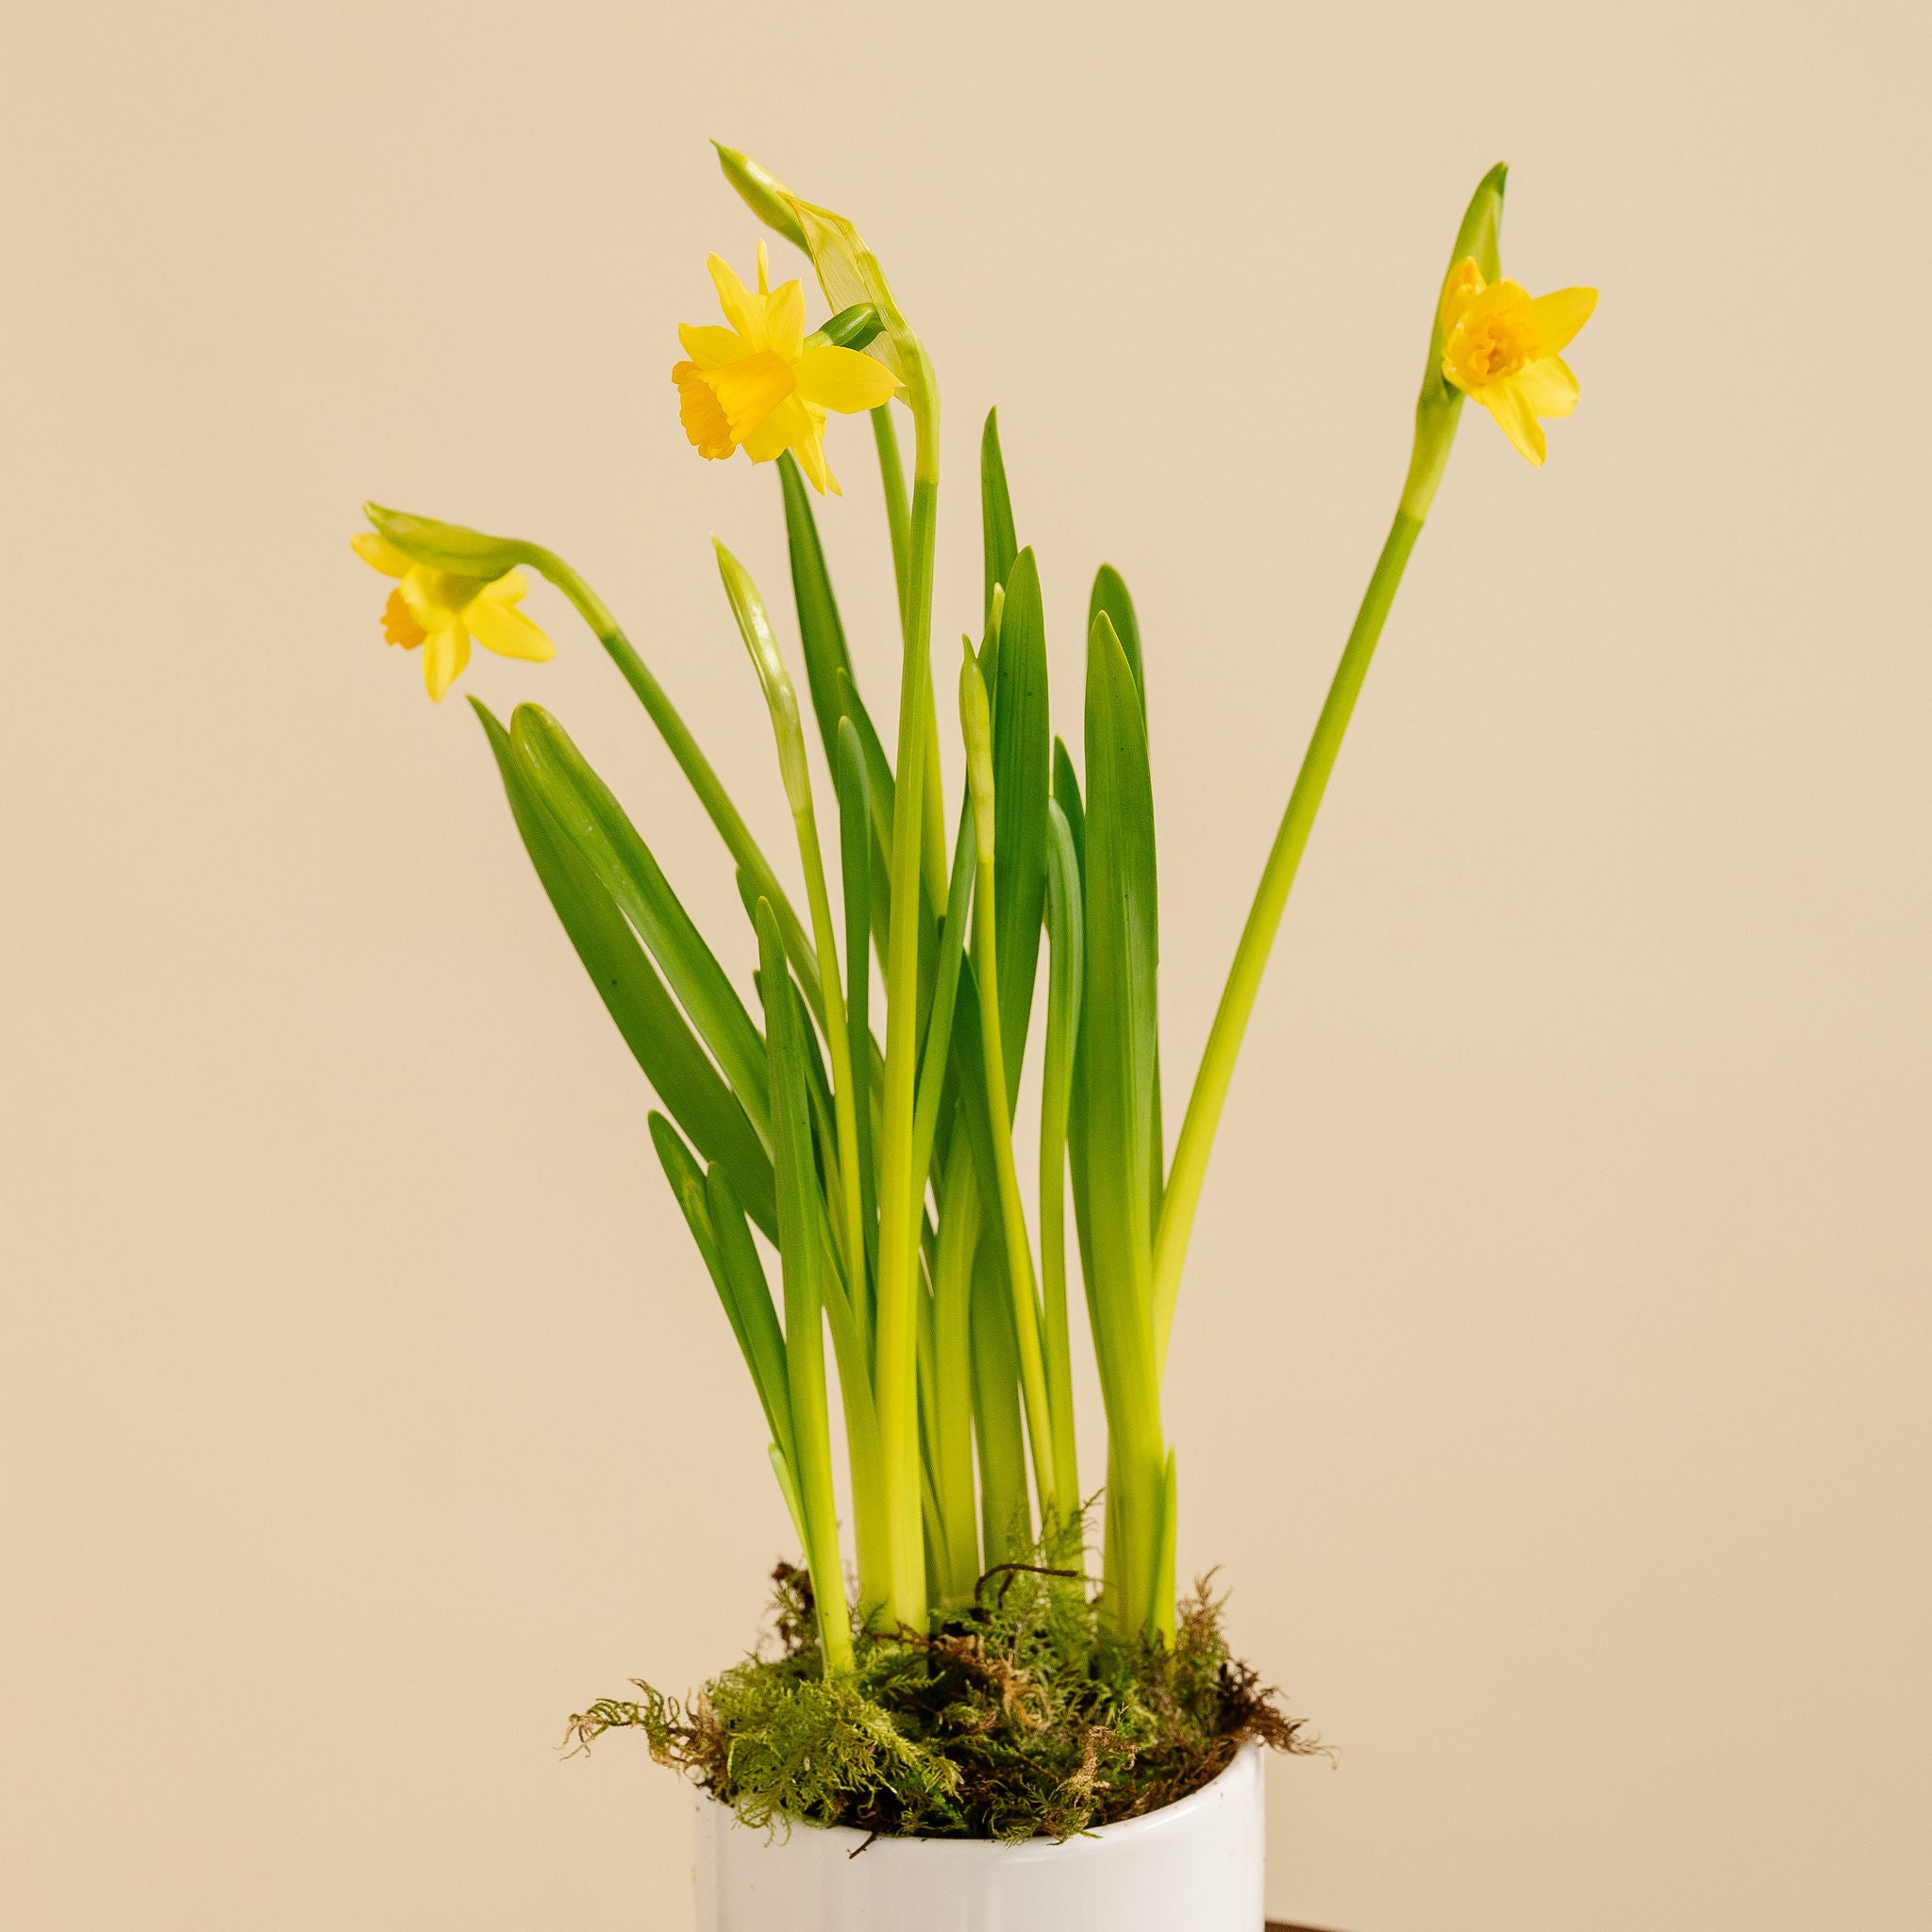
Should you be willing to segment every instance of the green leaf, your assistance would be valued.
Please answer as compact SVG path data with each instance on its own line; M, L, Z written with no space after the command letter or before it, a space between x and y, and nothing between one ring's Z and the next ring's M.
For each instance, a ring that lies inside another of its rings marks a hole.
M1053 795L1067 821L1076 860L1084 880L1086 861L1086 817L1080 784L1064 741L1056 736L1054 746Z
M745 1108L761 1139L769 1147L769 1108L764 1042L738 993L627 815L557 720L540 707L525 703L512 714L510 746L546 811L632 924Z
M1085 1046L1083 1031L1075 1037L1073 1080L1068 1114L1068 1159L1083 1278L1091 1283L1094 1274L1088 1180ZM1079 783L1064 742L1056 737L1054 756L1054 803L1065 821L1084 920L1086 819Z
M1158 1031L1158 902L1151 782L1137 689L1110 622L1103 611L1095 621L1090 643L1087 725L1088 802L1085 939L1088 977L1084 1030L1087 1046L1090 1150L1097 1237L1105 1185L1109 1217L1127 1216L1107 1235L1141 1288L1151 1233L1146 1199Z
M1086 990L1081 1028L1087 1108L1085 1130L1092 1271L1088 1281L1090 1309L1120 1490L1122 1546L1118 1567L1124 1600L1142 1618L1153 1603L1165 1459L1151 1302L1151 1174L1157 1027L1158 924L1151 782L1139 691L1110 620L1103 610L1090 636L1087 697Z
M863 749L874 836L871 897L873 936L882 973L886 963L891 893L891 858L895 789L891 771L879 740L849 677L841 671L838 678L843 718L854 725Z
M1017 538L998 432L997 410L990 410L983 430L981 451L981 483L985 605L983 626L991 630L994 588L1007 583L1018 550Z
M876 1274L877 1227L872 1126L872 1041L870 1030L871 976L868 945L872 872L877 849L872 837L869 791L863 749L852 719L841 718L834 768L839 797L846 975L846 998L851 1089L858 1103L855 1107L864 1239L866 1245L864 1279L868 1284ZM854 1295L862 1304L864 1324L870 1330L871 1313L864 1294ZM862 1286L855 1270L855 1291Z
M1041 932L1045 891L1051 732L1048 712L1048 672L1042 600L1034 552L1029 548L1018 554L1007 582L992 696L996 855L994 867L1001 1040L1010 1106L1016 1103L1028 1032Z
M772 1165L743 1108L721 1077L673 1001L616 903L549 816L515 754L508 732L482 704L472 699L494 754L515 821L543 888L612 1019L663 1103L703 1156L724 1165L754 1220L771 1235L777 1229Z
M1096 575L1090 599L1089 630L1103 612L1108 618L1132 673L1139 696L1144 728L1147 717L1147 701L1141 635L1133 602L1123 578L1111 565L1103 565ZM1160 1063L1157 1041L1150 1135L1150 1213L1153 1224L1158 1225L1165 1172L1164 1130L1162 1121Z
M765 1007L773 1115L779 1249L784 1291L787 1362L796 1455L793 1465L808 1533L808 1560L821 1611L819 1622L829 1674L850 1668L849 1637L845 1636L846 1601L837 1534L824 1360L823 1229L824 1209L813 1158L805 1058L806 1019L787 966L783 944L770 902L761 898L755 908L760 952L759 982Z
M857 703L857 685L807 486L794 459L788 450L778 459L794 597L811 698L827 762L836 765L838 727L845 709L838 683L841 673L851 687L853 702Z
M1033 1540L1018 1378L1019 1365L1012 1298L1007 1284L1000 1242L986 1238L979 1243L973 1271L971 1329L974 1417L979 1455L984 1561L989 1565L1024 1558Z
M1090 637L1096 618L1104 612L1108 615L1133 675L1144 722L1146 717L1146 699L1141 638L1136 612L1125 583L1114 567L1104 563L1097 572L1090 597L1088 625Z
M722 1167L701 1168L671 1121L654 1109L648 1117L653 1143L718 1293L749 1370L772 1437L790 1459L791 1433L783 1339L748 1224Z
M1066 1280L1064 1213L1069 1121L1074 1085L1084 974L1081 877L1067 820L1058 804L1048 802L1049 843L1045 920L1051 945L1042 1065L1039 1177L1043 1336L1055 1433L1053 1451L1056 1507L1063 1522L1071 1522L1084 1502L1078 1485Z

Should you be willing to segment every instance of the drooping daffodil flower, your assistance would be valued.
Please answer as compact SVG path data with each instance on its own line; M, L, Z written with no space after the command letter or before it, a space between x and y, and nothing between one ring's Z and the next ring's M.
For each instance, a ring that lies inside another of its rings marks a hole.
M1488 408L1510 441L1532 465L1544 463L1546 438L1538 419L1565 417L1576 408L1580 386L1560 354L1590 318L1599 298L1596 289L1573 287L1533 299L1521 285L1506 277L1488 284L1474 258L1464 258L1449 274L1441 306L1443 379Z
M902 385L874 357L804 334L804 297L797 279L770 290L767 250L761 242L758 253L758 291L748 291L725 260L713 254L708 263L728 326L680 325L679 337L688 358L671 371L680 397L680 420L690 441L707 459L724 459L742 447L754 462L772 461L789 448L819 492L841 493L824 458L823 439L826 412L859 413L880 406Z
M529 588L523 570L514 568L492 578L454 575L415 562L404 551L375 531L352 536L352 547L371 567L398 581L385 607L382 622L386 641L406 650L424 649L425 682L430 698L440 703L468 662L472 639L497 655L530 661L545 661L557 655L554 643L539 626L516 608Z

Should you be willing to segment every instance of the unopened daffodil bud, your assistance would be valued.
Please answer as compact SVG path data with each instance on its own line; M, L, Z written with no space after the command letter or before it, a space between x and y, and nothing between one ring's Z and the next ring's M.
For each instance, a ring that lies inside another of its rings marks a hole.
M811 799L803 732L795 692L758 587L748 572L722 541L714 539L716 558L733 615L758 676L772 720L785 791L794 817L810 814Z
M806 235L791 207L789 192L755 161L740 151L732 150L714 141L713 145L727 179L759 221L807 254L810 252Z
M995 846L995 802L991 707L984 678L970 640L964 640L964 652L959 682L959 709L966 754L968 789L973 804L977 861L984 867L993 864Z
M883 322L875 307L868 302L853 305L831 317L807 339L807 347L826 345L855 350L865 348L883 329Z

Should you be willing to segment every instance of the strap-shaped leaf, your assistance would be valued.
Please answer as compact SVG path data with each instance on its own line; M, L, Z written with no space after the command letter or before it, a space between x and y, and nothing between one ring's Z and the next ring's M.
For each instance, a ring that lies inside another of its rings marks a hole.
M808 1529L808 1561L820 1609L820 1626L829 1674L851 1668L844 1587L838 1545L824 1359L822 1234L824 1208L812 1154L804 1047L805 1019L786 964L783 943L769 901L759 898L755 912L760 953L759 983L765 1009L772 1100L779 1246L784 1288L787 1362L796 1455L792 1463Z
M1058 804L1050 801L1045 920L1051 946L1042 1066L1039 1176L1043 1333L1048 1386L1055 1430L1053 1449L1056 1507L1063 1523L1071 1523L1083 1503L1077 1474L1067 1287L1064 1216L1069 1116L1074 1089L1084 972L1082 883L1068 822Z
M737 991L627 815L558 721L540 707L525 703L513 714L509 734L513 751L547 812L632 924L769 1147L769 1112L764 1043Z
M1135 679L1144 726L1147 716L1147 701L1141 633L1136 610L1124 581L1114 566L1103 564L1097 573L1090 596L1089 629L1103 612L1110 621ZM1150 1224L1158 1227L1165 1175L1165 1149L1161 1109L1161 1077L1158 1046L1157 1041L1150 1140Z
M1111 564L1103 564L1098 570L1091 591L1088 623L1090 636L1095 619L1104 612L1108 618L1134 676L1144 722L1146 715L1146 701L1141 633L1133 602L1121 574Z
M791 1452L791 1408L783 1339L743 1211L722 1168L713 1162L708 1173L701 1167L670 1120L654 1109L648 1118L653 1143L709 1274L752 1376L772 1436L789 1461Z
M1150 1183L1157 1026L1158 926L1151 784L1138 689L1109 619L1101 612L1090 636L1087 695L1086 991L1082 1026L1087 1111L1085 1125L1092 1270L1087 1286L1121 1497L1122 1547L1118 1571L1125 1601L1143 1618L1152 1603L1165 1460L1151 1305Z
M990 410L983 430L981 451L981 480L985 609L983 625L991 630L994 588L1007 583L1018 550L1015 526L998 431L996 408Z
M865 1329L871 1330L870 1282L875 1277L877 1231L871 1100L872 1079L870 1016L871 978L869 943L873 865L876 850L871 830L871 809L864 755L858 733L850 718L840 719L834 767L839 799L848 1043L852 1090L860 1104L856 1108L858 1150L866 1252L863 1270L855 1269L853 1286Z
M778 458L793 591L811 699L827 761L835 766L838 727L846 707L838 684L841 674L851 688L852 702L857 702L857 681L804 477L789 451Z
M1088 1178L1085 1049L1083 1034L1075 1039L1073 1085L1069 1102L1068 1131L1068 1160L1083 1278L1091 1283L1093 1276ZM1080 891L1084 925L1086 817L1079 783L1064 742L1056 738L1054 755L1054 802L1065 820Z
M1041 932L1045 881L1051 735L1048 711L1048 671L1042 598L1034 553L1029 548L1018 554L1006 585L994 684L991 690L996 849L994 895L998 910L998 991L1003 1056L1010 1107L1016 1105L1031 1010Z
M1000 1242L982 1239L976 1253L973 1273L971 1321L974 1409L980 1467L984 1561L989 1565L1024 1558L1033 1538L1018 1381L1019 1362L1013 1329L1013 1306L1006 1280Z
M514 752L508 733L485 706L472 699L493 752L518 829L550 901L615 1024L665 1106L704 1157L724 1164L754 1221L775 1237L776 1222L772 1165L744 1109L719 1074L668 992L616 903L547 813Z

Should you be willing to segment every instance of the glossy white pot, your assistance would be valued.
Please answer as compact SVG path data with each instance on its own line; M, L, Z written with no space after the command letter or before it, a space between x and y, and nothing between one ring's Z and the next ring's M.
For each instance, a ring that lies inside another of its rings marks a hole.
M1248 1744L1215 1782L1171 1807L1058 1843L1041 1838L1015 1845L985 1840L867 1837L856 1829L794 1824L787 1838L742 1826L728 1808L700 1795L694 1834L697 1932L1262 1932L1265 1836L1264 1782L1260 1750Z

